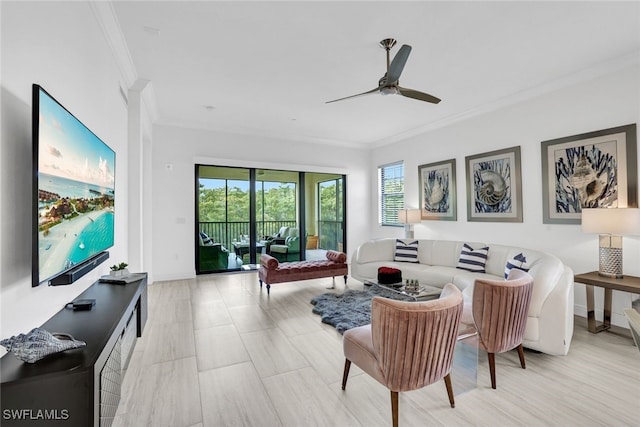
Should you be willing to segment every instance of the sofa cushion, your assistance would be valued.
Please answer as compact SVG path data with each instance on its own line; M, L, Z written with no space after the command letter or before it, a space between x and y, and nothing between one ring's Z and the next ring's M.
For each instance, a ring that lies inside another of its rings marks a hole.
M485 269L488 256L489 248L488 246L483 248L475 249L465 243L460 253L457 268L477 273L485 273Z
M381 238L383 239L371 240L360 246L359 246L354 255L356 258L356 263L363 264L374 262L387 262L394 259L395 247L395 239L389 238ZM372 278L376 278L373 274ZM376 273L377 271L377 265L376 267Z
M396 239L396 244L395 251L394 260L398 262L409 262L418 263L418 240L406 240Z
M529 269L526 258L522 252L509 259L506 263L504 273L504 278L507 279L512 269L518 269L527 272L529 271Z

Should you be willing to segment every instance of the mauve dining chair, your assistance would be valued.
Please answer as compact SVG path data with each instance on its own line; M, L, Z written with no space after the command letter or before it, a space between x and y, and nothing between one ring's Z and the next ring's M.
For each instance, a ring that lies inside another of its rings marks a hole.
M380 297L373 297L371 312L371 324L351 329L345 332L343 338L343 347L346 358L341 389L345 390L351 364L352 362L391 391L392 422L394 427L398 426L398 393L422 388L444 378L451 408L455 406L450 374L453 360L453 356L463 304L462 292L452 284L446 284L439 299L422 302L398 301Z
M506 280L476 279L474 283L472 306L473 321L478 332L480 348L484 349L488 354L491 382L492 389L496 389L495 354L517 349L522 369L526 369L524 352L522 342L527 320L533 285L533 278L527 273L518 269L513 269Z

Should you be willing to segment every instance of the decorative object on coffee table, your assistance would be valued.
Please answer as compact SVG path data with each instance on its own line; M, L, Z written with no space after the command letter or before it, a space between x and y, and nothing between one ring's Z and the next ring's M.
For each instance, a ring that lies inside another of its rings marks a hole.
M373 286L382 288L412 299L414 301L423 301L437 298L441 293L441 288L427 285L422 285L415 279L407 279L406 283L383 284L370 281L365 281L364 286ZM395 299L400 299L396 297Z
M395 284L402 285L402 275L401 270L391 267L379 267L377 275L378 283L386 285Z
M0 341L0 345L3 346L17 358L27 363L33 363L49 355L86 346L85 342L74 339L71 335L60 333L52 333L40 328L35 328L26 334L20 334Z

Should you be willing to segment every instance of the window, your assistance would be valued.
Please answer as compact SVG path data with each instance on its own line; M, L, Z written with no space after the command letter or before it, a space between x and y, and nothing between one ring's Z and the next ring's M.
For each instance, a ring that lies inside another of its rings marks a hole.
M398 210L404 208L404 166L402 162L399 162L378 167L379 203L379 221L380 225L399 225L398 218Z

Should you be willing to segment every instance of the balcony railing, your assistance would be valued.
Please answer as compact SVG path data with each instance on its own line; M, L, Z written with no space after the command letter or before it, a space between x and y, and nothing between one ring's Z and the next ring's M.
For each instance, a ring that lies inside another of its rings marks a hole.
M248 236L250 227L249 221L242 221L238 222L199 222L200 231L205 233L216 242L221 242L227 248L232 248L231 244L234 240L239 241L243 235ZM258 241L264 236L272 235L278 232L282 226L291 227L296 227L298 223L294 220L290 221L264 221L256 222L257 239Z

